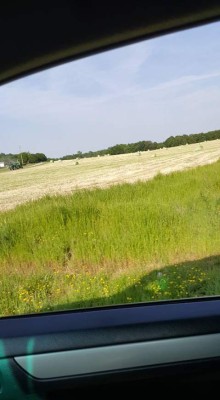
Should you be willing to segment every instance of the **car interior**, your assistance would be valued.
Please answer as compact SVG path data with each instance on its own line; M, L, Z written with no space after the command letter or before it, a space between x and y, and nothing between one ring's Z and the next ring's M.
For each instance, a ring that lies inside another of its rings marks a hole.
M217 387L220 380L220 296L124 304L31 314L7 316L0 317L0 399L72 399L78 394L107 394L117 390L124 394L145 390L145 395L162 393L177 395L178 388L188 393L203 394L206 389ZM38 72L60 65L131 44L215 22L220 20L220 4L218 0L173 2L169 0L114 2L66 0L55 2L1 2L0 9L1 52L0 73L0 90L7 84Z

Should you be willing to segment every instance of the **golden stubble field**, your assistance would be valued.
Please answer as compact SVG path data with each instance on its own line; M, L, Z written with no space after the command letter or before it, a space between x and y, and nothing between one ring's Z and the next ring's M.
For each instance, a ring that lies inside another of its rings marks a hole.
M151 179L158 173L167 174L171 172L185 169L212 163L216 161L220 158L220 140L204 142L200 144L195 144L138 153L82 159L77 160L49 162L38 165L28 166L20 170L12 171L8 170L0 174L0 211L5 211L14 208L19 204L37 199L47 194L53 195L60 194L64 195L80 189L90 189L94 187L104 188L115 184L126 183L133 183L137 181L145 181Z

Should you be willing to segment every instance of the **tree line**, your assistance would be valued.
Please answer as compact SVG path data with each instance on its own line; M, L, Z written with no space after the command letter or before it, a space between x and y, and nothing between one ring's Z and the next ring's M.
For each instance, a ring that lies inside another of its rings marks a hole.
M147 151L184 145L188 144L199 143L213 140L220 139L220 130L205 132L195 134L171 136L167 138L164 142L153 142L149 140L145 140L133 143L123 144L117 144L102 150L85 152L77 151L77 153L66 155L60 158L62 160L68 160L82 158L94 157L108 155L114 155ZM57 158L49 158L43 153L37 153L23 152L18 154L10 154L0 153L0 161L5 162L5 165L9 164L14 161L19 161L23 165L31 163L38 163L47 161L52 160L57 160Z
M18 154L7 153L9 154L1 153L0 154L0 161L5 163L5 165L9 165L14 162L20 162L21 165L25 165L31 163L38 163L47 161L48 159L45 154L41 153L34 153L26 152L22 152Z
M63 160L68 160L72 159L93 157L107 155L114 155L154 150L162 148L166 148L196 143L213 140L220 139L220 130L217 130L204 133L199 133L195 134L171 136L167 138L164 142L153 142L149 140L145 141L145 140L133 143L123 144L118 144L103 150L84 152L79 151L75 154L67 155L61 158Z

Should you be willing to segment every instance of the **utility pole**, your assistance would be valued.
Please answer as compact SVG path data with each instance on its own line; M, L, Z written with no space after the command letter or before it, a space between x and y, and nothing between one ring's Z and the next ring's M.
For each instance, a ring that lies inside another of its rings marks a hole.
M19 146L20 158L21 165L23 168L23 159L21 150L21 146Z

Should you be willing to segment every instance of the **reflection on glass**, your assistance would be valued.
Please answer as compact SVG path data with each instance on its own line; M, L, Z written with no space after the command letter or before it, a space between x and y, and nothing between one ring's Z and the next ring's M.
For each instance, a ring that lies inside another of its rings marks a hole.
M0 316L8 315L119 304L194 297L220 294L219 264L220 234L220 116L219 112L220 94L220 46L219 41L220 23L202 27L131 45L45 71L3 86L0 91L1 150L0 161Z

